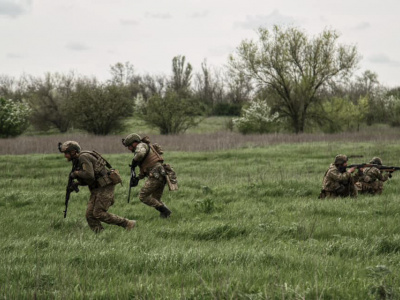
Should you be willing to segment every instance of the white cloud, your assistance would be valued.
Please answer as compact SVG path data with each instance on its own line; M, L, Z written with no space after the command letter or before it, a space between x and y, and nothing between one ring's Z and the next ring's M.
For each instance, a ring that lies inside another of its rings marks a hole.
M10 16L15 18L24 13L30 11L32 4L32 0L0 0L0 15Z
M392 66L397 67L400 65L400 62L398 61L392 60L390 57L383 53L379 53L371 55L366 59L369 61L369 62L379 64L383 64Z
M139 25L139 22L135 20L131 19L121 19L120 22L122 25L127 26L134 26Z
M85 51L91 48L82 43L78 42L70 42L66 44L66 48L70 50L77 51Z
M203 10L205 11L197 12L194 13L189 17L194 18L203 18L208 16L209 15L209 11L207 10Z
M208 51L208 53L212 56L228 56L228 54L233 52L235 49L236 48L228 45L222 45L218 47L209 48Z
M246 16L246 20L241 22L235 22L233 27L238 28L249 29L253 30L260 27L270 27L274 25L291 24L293 24L297 22L294 18L280 14L278 10L274 10L271 14L267 15L250 15Z
M171 19L172 17L173 16L169 13L152 13L146 12L145 16L148 18L159 19Z
M358 30L365 30L371 27L371 24L368 22L362 22L358 24L351 29Z
M19 59L24 57L22 54L18 53L7 53L6 57L12 59Z

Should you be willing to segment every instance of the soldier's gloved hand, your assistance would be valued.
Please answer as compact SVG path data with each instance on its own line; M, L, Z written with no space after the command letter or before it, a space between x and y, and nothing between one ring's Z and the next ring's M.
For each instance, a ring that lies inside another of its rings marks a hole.
M137 177L131 177L130 182L130 187L135 187L137 186L139 182L139 178Z
M76 176L75 172L71 172L69 176L71 176L69 177L73 179L77 178L77 174Z
M73 182L72 183L70 187L70 191L73 192L71 191L79 192L79 183L75 181Z
M138 166L139 162L134 160L135 159L133 159L131 164L128 166L134 169Z

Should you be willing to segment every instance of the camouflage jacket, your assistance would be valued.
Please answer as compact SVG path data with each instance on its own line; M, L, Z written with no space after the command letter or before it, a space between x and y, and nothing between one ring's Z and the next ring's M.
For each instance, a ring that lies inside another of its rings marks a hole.
M140 177L149 176L158 178L165 175L165 172L162 165L163 161L162 156L154 151L153 152L154 148L145 143L141 142L135 148L133 160L138 162L140 167Z
M77 158L73 159L74 169L75 169L74 174L78 180L81 185L87 185L91 188L97 188L97 179L103 176L107 176L107 171L104 166L99 168L96 163L97 163L97 159L89 152L85 152L83 153L79 153ZM98 168L98 170L95 169Z
M389 178L389 173L383 174L382 175L382 171L375 167L368 167L363 170L363 176L361 177L359 181L361 182L370 183L377 181L381 181L383 182L388 180Z
M322 189L326 191L331 192L335 191L342 186L348 184L351 177L351 173L346 172L342 173L339 170L334 164L331 164L328 170L327 170L323 179Z

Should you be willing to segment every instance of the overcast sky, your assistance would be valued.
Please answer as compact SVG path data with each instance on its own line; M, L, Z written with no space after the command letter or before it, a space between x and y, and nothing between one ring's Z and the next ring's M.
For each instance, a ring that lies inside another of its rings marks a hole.
M315 35L326 29L334 29L340 34L339 43L356 45L361 56L360 71L370 70L377 73L381 83L391 87L400 86L400 24L399 20L400 0L337 0L333 1L321 0L249 0L243 1L221 0L40 0L0 0L0 75L8 75L18 77L24 73L34 75L42 75L46 72L55 72L66 73L71 70L81 75L93 75L100 79L108 79L110 66L118 62L131 62L138 74L170 74L172 57L184 54L196 72L200 70L201 63L205 58L209 66L222 67L226 64L229 54L233 52L243 39L256 39L256 29L260 26L271 28L273 24L296 26L310 35Z

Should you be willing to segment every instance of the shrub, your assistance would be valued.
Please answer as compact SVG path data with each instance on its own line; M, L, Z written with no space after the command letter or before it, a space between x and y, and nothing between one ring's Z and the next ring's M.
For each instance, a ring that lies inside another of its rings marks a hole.
M136 97L136 103L140 116L148 125L159 129L160 134L177 134L185 132L188 128L196 126L201 120L200 116L203 110L202 106L200 104L196 99L189 96L185 97L171 90L168 90L165 95L161 96L157 94L151 97L146 103L142 97Z
M76 127L87 131L96 135L106 135L114 131L120 130L123 126L123 119L132 115L134 107L134 99L130 96L127 88L113 83L101 84L94 80L81 80L77 85L76 91L73 94L68 106L69 114L72 118Z
M242 116L239 118L233 119L233 122L240 132L244 134L253 133L267 133L273 131L275 123L278 117L278 113L271 114L271 109L268 105L267 102L261 99L251 100L249 108L242 108Z
M15 102L11 100L7 100L3 98L0 98L0 137L4 138L10 137L17 136L21 134L26 130L29 125L29 121L28 119L30 112L30 108L26 103L22 102Z

